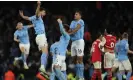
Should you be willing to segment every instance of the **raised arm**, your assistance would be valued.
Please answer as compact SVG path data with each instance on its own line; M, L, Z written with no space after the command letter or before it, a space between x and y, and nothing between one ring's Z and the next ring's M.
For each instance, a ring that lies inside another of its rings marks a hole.
M35 26L32 24L27 26L29 27L27 28L31 28Z
M61 33L64 35L68 35L67 34L63 26L61 19L56 20L58 21Z
M41 2L39 0L37 3L36 15L38 18L39 16L39 12L41 4Z
M19 10L19 13L22 18L26 20L30 20L28 16L24 16L23 11Z

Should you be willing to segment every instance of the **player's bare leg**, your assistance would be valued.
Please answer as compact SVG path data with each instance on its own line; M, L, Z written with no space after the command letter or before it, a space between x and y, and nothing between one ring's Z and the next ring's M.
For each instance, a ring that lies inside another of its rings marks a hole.
M24 51L25 53L25 48L24 47L20 47L21 55L21 57L17 58L16 57L14 63L15 65L18 60L22 60L24 65L24 69L29 69L28 64L27 66L26 60L28 56L28 55L25 54Z
M48 55L47 57L48 53L48 47L46 46L47 47L44 46L42 47L41 48L42 53L41 58L41 65L39 70L40 70L42 75L46 78L48 79L48 74L46 72L47 59Z

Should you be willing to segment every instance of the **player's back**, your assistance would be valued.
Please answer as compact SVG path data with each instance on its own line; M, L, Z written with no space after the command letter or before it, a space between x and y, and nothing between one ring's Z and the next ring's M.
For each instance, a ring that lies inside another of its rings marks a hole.
M73 31L77 26L79 24L80 24L81 28L75 33L71 35L71 40L73 41L83 39L84 33L84 22L81 18L79 21L73 20L71 23L70 27Z
M92 62L101 61L101 55L102 55L99 44L100 44L101 41L99 40L97 40L93 42L92 47Z
M34 27L36 34L43 34L44 33L45 35L45 28L44 23L41 17L39 17L37 18L35 14L34 16L30 17L30 22L31 20L34 25Z
M53 61L54 61L56 57L56 53L58 48L57 49L59 42L55 42L55 43L51 45L50 49L50 53L51 52L53 57Z
M118 59L120 60L124 60L128 59L127 53L128 51L128 41L126 40L122 40L119 42L119 46Z
M106 35L105 38L106 39L105 48L109 50L114 50L116 42L116 37L112 35Z
M62 35L60 38L60 39L58 47L58 51L60 55L65 56L67 49L70 39L70 38L69 34L65 35L66 36Z

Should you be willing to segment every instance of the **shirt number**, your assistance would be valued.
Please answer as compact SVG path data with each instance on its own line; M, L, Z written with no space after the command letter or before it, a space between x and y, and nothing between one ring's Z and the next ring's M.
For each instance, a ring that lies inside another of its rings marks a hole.
M112 49L115 45L114 42L111 42L110 46L111 46Z

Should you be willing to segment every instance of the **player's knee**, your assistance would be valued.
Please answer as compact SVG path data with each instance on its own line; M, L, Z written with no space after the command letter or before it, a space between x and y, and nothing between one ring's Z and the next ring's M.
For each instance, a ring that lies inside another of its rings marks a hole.
M59 69L61 67L58 65L54 65L54 69Z
M78 56L77 60L79 64L80 62L80 64L83 63L83 57L82 56Z
M47 47L43 46L42 45L41 50L43 53L48 53L48 51Z
M128 70L126 71L128 72L132 72L132 69Z
M21 47L20 49L23 54L25 50L24 47Z
M76 56L72 57L72 61L75 65L77 63Z

